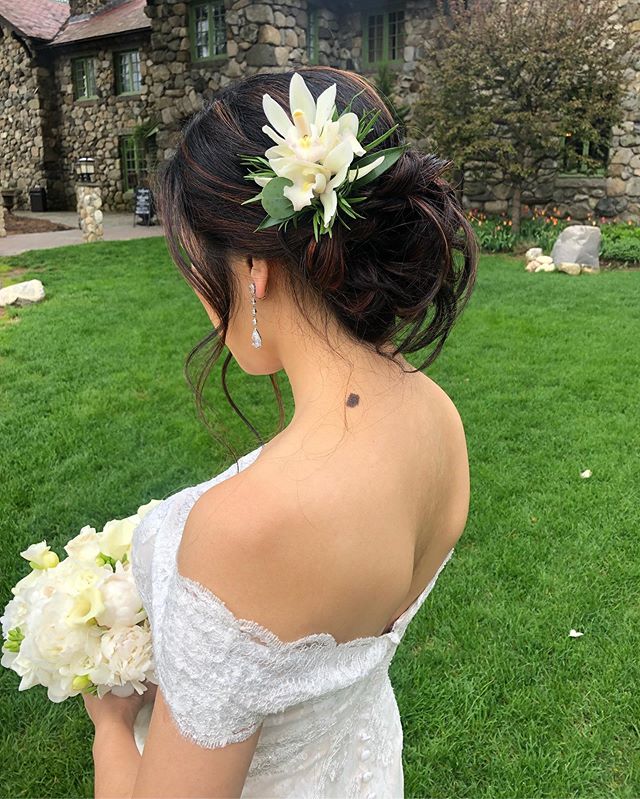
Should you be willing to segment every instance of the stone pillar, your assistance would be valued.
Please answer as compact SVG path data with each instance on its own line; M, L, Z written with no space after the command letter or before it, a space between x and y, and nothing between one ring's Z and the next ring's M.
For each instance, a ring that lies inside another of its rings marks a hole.
M1 195L0 198L0 238L7 236L4 220L4 206Z
M80 226L85 242L94 242L103 239L103 220L101 190L97 184L84 182L76 184L77 207L78 211Z

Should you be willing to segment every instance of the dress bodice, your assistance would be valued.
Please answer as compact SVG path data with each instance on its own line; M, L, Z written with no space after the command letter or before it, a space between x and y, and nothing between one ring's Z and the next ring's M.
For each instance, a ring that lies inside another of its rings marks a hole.
M204 491L250 465L260 455L260 446L211 479L178 491L150 510L134 530L131 555L133 575L151 625L156 674L166 702L182 735L209 749L245 739L263 725L242 796L247 797L363 797L402 797L402 726L387 670L407 627L455 550L451 549L429 584L384 634L339 642L328 632L318 632L287 643L255 621L238 618L213 591L178 572L176 563L179 544L190 508Z

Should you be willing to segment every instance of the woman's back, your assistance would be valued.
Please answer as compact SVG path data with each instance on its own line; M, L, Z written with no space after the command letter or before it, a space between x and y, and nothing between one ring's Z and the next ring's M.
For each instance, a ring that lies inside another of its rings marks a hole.
M465 436L460 417L452 401L436 383L421 372L401 375L397 372L387 386L378 379L375 402L373 391L360 395L359 406L349 409L349 434L338 434L328 419L302 431L292 425L263 447L259 457L246 472L267 495L276 491L282 504L299 511L299 522L281 531L282 545L292 553L292 571L303 570L305 580L313 579L313 569L323 575L322 611L315 623L328 625L338 641L383 633L405 611L427 585L464 530L469 508L469 472Z

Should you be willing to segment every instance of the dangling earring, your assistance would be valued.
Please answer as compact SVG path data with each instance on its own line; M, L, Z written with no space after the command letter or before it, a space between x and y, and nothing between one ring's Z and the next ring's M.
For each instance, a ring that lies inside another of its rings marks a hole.
M249 286L251 294L252 308L252 318L253 330L251 336L252 347L259 348L262 346L262 340L259 332L257 328L256 309L256 302L255 283L251 282Z

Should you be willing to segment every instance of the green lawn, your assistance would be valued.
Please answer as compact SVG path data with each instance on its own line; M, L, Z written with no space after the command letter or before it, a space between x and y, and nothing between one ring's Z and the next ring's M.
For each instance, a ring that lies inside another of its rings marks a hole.
M427 371L453 398L466 425L473 496L467 528L437 587L408 630L390 671L404 723L406 797L636 797L640 795L640 607L639 508L640 272L612 272L599 275L527 274L519 258L483 256L475 294L437 362ZM106 520L131 514L141 504L212 476L234 460L200 425L182 372L185 355L210 324L197 298L170 263L162 239L74 246L4 259L4 265L30 267L20 279L41 278L48 295L43 303L9 312L0 322L0 465L1 607L10 599L10 588L26 571L18 550L44 538L62 555L62 545L86 523L101 527ZM42 688L17 693L18 676L0 669L0 797L92 797L91 728L79 697L54 706ZM277 409L268 378L248 377L236 367L229 379L232 396L266 438L277 429ZM218 368L207 396L239 455L258 445L231 410L219 386ZM580 639L568 637L572 627L585 633ZM581 480L579 471L590 468L594 476ZM293 411L287 389L287 420Z

